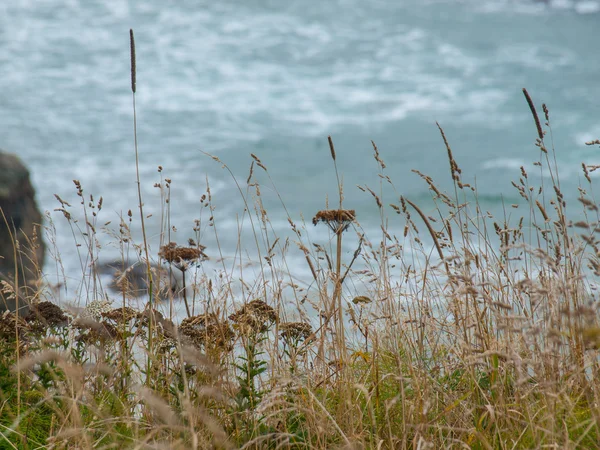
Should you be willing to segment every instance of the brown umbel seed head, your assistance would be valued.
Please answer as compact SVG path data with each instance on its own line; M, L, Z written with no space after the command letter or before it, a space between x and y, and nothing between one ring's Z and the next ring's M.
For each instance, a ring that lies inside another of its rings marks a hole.
M256 299L243 306L233 314L229 316L229 319L233 321L242 333L247 334L267 331L270 325L277 320L277 314L273 308L268 305L263 301L259 299Z
M28 322L32 322L37 321L50 327L55 327L67 326L69 319L61 308L53 303L48 301L30 305L30 313L24 318Z
M282 338L287 341L297 341L297 342L306 340L310 336L312 332L312 328L309 323L301 322L288 322L280 325L281 335Z
M159 257L163 258L166 261L174 265L181 270L186 270L189 265L208 259L207 255L203 252L206 247L201 245L194 247L180 247L174 242L170 242L170 243L161 247L159 253Z
M323 210L318 212L312 221L315 226L320 222L326 223L331 228L334 233L340 233L347 230L351 222L355 221L356 214L354 210L337 209L339 210Z
M179 328L180 333L195 346L199 348L208 347L216 348L230 352L233 348L233 343L234 334L227 322L220 321L216 316L208 314L206 315L203 314L184 319Z
M138 317L138 312L132 308L128 307L115 308L107 312L101 313L102 317L106 319L111 320L118 323L128 322Z
M70 319L67 317L62 309L56 305L48 301L31 304L30 306L30 310L25 319L33 333L43 334L47 329L52 328L64 327L68 325Z

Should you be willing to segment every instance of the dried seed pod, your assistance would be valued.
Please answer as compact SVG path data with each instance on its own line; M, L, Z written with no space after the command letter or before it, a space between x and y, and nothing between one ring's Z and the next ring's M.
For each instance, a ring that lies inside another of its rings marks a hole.
M356 216L355 210L337 209L339 210L324 210L318 211L312 221L315 226L320 222L326 223L335 234L340 233L347 230L351 223L355 220Z
M306 340L311 335L312 331L312 327L309 323L301 322L288 322L280 325L281 335L282 338L287 341L293 341L298 342Z
M229 316L229 319L233 321L241 332L245 334L264 332L268 330L270 326L278 319L277 314L273 308L268 305L263 301L259 299L256 299L243 306L233 314Z
M166 261L172 264L180 270L185 271L189 265L198 263L199 262L208 259L208 256L203 252L206 247L198 244L196 247L183 247L179 246L174 242L170 242L170 243L161 247L158 255Z

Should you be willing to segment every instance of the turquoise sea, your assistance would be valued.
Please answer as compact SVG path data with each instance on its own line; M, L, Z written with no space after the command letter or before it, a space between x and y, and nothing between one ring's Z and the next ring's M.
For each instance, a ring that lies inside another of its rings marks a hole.
M23 0L0 3L0 148L19 154L30 168L40 207L52 216L66 275L76 280L82 269L72 229L59 211L55 194L72 204L75 218L81 210L72 179L80 180L85 192L104 199L98 223L117 233L119 217L134 209L133 233L140 240L135 174L132 97L130 89L129 28L134 28L137 47L137 123L142 187L152 248L157 252L161 209L160 190L153 186L163 178L171 179L170 222L173 240L184 243L193 235L194 220L202 218L202 239L213 262L234 257L240 227L244 246L255 247L242 198L230 173L204 153L215 155L228 166L245 193L252 153L260 158L272 180L255 164L254 172L274 235L289 236L288 213L294 221L310 220L318 210L337 200L336 178L326 138L331 135L336 147L338 169L344 183L345 207L355 209L365 231L377 236L381 220L372 196L355 187L367 185L379 193L380 179L370 140L374 140L398 194L386 188L383 203L397 203L400 193L431 211L428 188L410 169L419 169L448 189L451 185L446 152L435 123L443 126L466 182L477 184L483 209L501 215L504 207L520 200L510 181L518 179L521 165L535 178L533 163L538 157L535 126L521 89L527 87L541 113L542 101L549 106L562 189L568 203L577 209L577 187L583 180L580 163L598 164L598 147L586 147L583 142L600 138L600 60L598 56L600 5L599 1L443 0L221 1ZM199 202L209 180L219 237L218 243ZM301 276L307 272L301 253L292 251L288 262ZM310 226L310 239L317 243L329 239L325 228ZM388 207L390 231L400 234L403 226ZM50 256L46 264L49 282L57 282L57 267ZM105 245L99 259L118 256L117 247ZM101 241L108 243L113 239L102 230Z

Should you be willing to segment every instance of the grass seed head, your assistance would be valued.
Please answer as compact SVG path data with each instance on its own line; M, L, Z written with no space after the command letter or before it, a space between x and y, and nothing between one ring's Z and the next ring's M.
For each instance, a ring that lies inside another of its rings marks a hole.
M134 33L132 29L130 29L130 49L131 71L131 89L133 93L136 93L136 55L135 44Z
M538 136L540 140L544 140L544 135L538 115L534 103L525 87L522 90L532 114L538 132ZM544 111L546 115L546 110L544 110Z

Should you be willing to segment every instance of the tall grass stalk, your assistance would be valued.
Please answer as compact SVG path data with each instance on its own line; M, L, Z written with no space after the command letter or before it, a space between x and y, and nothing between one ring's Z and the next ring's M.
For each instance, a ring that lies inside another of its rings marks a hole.
M148 306L151 313L148 322L148 342L147 373L146 383L150 384L151 373L153 341L152 337L154 326L154 314L153 297L154 293L153 284L153 277L151 268L150 255L148 248L148 242L146 234L145 219L144 215L139 166L139 154L138 149L137 126L136 95L137 76L136 65L136 51L134 33L130 28L130 49L131 71L131 81L133 120L134 143L135 157L136 179L138 198L138 208L140 215L140 221L143 238L143 242L148 281Z

